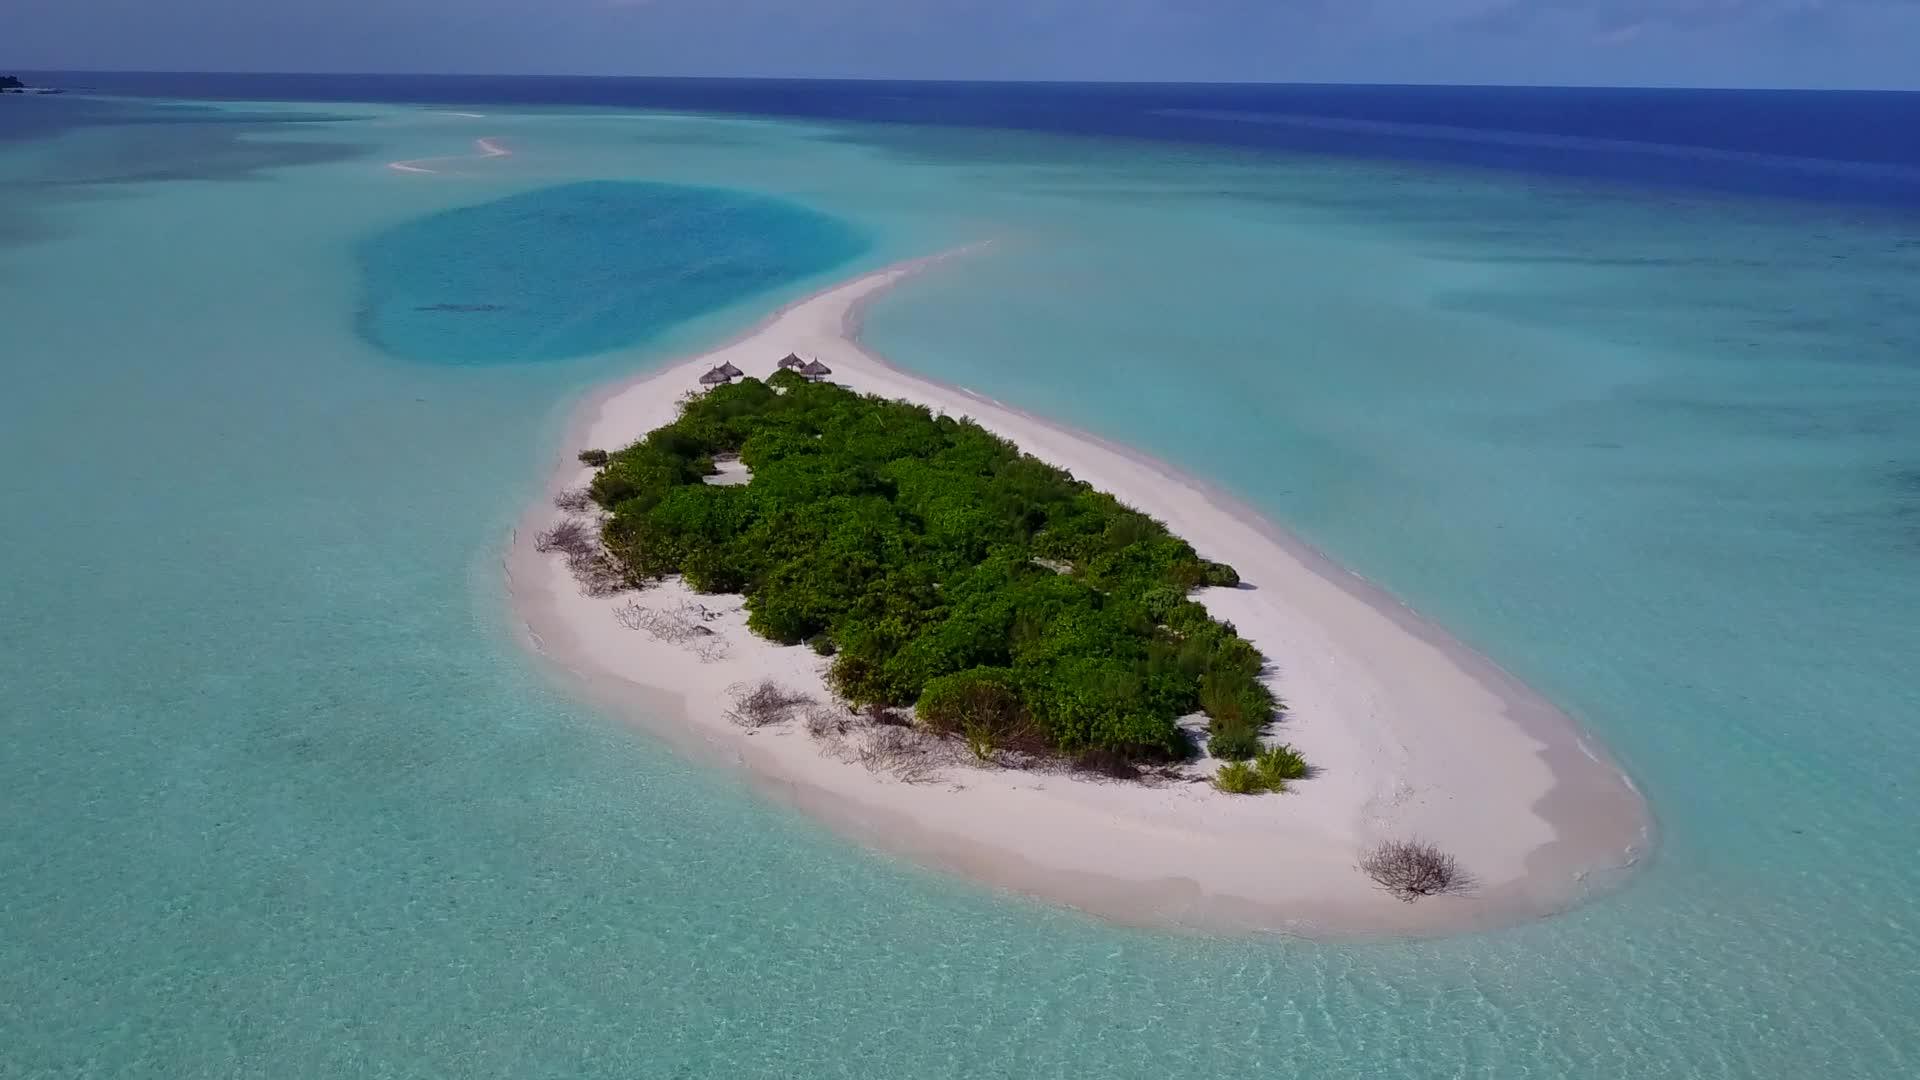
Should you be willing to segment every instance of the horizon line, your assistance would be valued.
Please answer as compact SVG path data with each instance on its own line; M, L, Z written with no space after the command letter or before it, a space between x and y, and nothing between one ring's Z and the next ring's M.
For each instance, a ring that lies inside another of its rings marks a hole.
M1831 87L1795 85L1724 85L1643 83L1635 84L1526 82L1358 81L1199 79L1102 79L961 77L951 78L912 78L866 75L735 75L620 74L529 72L277 71L229 69L45 68L24 67L9 69L0 64L0 71L10 70L14 74L71 75L233 76L267 78L364 78L586 80L629 81L841 83L904 84L934 86L1094 86L1117 87L1267 87L1590 90L1643 90L1769 93L1920 94L1920 87Z

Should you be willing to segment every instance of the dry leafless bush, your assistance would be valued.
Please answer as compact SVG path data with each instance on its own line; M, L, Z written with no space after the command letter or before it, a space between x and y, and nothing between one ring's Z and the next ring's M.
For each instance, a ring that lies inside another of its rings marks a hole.
M814 703L814 699L806 695L792 692L770 680L763 680L757 684L735 683L727 689L734 706L725 714L729 720L741 726L757 728L787 722L802 708Z
M1141 767L1120 753L1112 751L1088 750L1074 757L1071 762L1071 769L1078 776L1097 779L1128 780L1138 780L1141 775Z
M592 597L612 596L632 588L633 584L622 565L602 550L592 552L568 554L568 568L585 594Z
M632 587L632 580L624 567L605 550L592 523L580 518L568 517L536 535L533 547L539 552L564 554L570 572L587 595L596 597L612 595Z
M556 508L571 513L585 513L594 506L587 488L582 487L565 489L554 496L553 501Z
M827 756L843 761L855 761L855 750L850 744L851 738L867 726L865 719L842 703L833 701L814 703L806 707L804 723L807 731L820 745Z
M596 554L599 550L599 540L587 523L580 518L568 517L536 535L534 548L541 553L561 552L570 556Z
M853 748L853 758L872 772L886 772L905 782L919 782L934 779L941 763L935 752L938 740L910 728L891 725L876 725L864 728Z
M1424 896L1463 893L1472 890L1473 878L1459 866L1455 857L1442 851L1433 844L1418 840L1389 840L1381 843L1362 857L1359 868L1382 888L1408 903Z
M835 704L815 701L805 708L805 725L810 736L825 741L839 741L859 724L859 716Z
M647 633L656 640L685 647L705 662L713 662L724 658L730 652L730 640L703 624L716 616L702 605L689 601L670 611L646 606L634 600L614 609L615 618L625 627Z
M684 609L668 610L649 607L634 601L615 609L615 618L628 628L645 632L655 639L676 644L686 644L698 638L716 636L697 616L689 615Z
M699 622L708 622L718 619L721 613L714 611L699 601L690 599L682 599L677 608L679 614L690 621Z

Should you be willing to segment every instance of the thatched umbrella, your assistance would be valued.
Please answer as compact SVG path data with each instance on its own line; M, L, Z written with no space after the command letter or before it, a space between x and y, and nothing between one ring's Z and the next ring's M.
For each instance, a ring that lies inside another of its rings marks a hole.
M805 362L795 354L791 353L779 361L777 366L779 370L796 369L803 367Z
M716 369L726 375L729 379L734 378L742 377L745 373L730 362L727 362Z
M797 370L800 374L810 379L820 379L832 374L832 369L817 360L807 362Z
M699 377L699 382L703 385L710 387L730 383L730 377L722 368L716 367L711 369Z

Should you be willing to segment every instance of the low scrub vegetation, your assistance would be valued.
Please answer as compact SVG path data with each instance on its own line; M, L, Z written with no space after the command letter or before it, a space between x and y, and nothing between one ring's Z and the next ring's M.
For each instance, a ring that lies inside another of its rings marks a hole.
M1311 770L1302 756L1290 746L1280 745L1257 750L1238 760L1224 760L1215 778L1215 786L1221 791L1233 794L1277 793L1286 791L1289 781L1307 778Z
M1221 791L1231 794L1251 795L1268 791L1267 786L1253 767L1245 761L1225 761L1214 778L1214 785Z
M1244 759L1221 761L1218 773L1213 774L1213 786L1232 796L1257 796L1263 792L1285 792L1287 780L1306 780L1309 772L1308 761L1300 756L1300 751L1289 746L1270 746L1250 753Z
M1287 782L1307 778L1310 770L1303 756L1289 745L1282 744L1264 749L1254 757L1254 767L1271 791L1283 791Z

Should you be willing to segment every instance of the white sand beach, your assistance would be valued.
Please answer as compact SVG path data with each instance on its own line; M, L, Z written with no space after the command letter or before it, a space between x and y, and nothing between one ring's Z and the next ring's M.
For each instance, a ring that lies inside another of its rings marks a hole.
M529 643L574 685L681 746L742 765L763 790L862 842L982 882L1135 924L1206 929L1262 929L1324 937L1438 933L1508 923L1562 910L1620 877L1650 845L1650 816L1633 786L1567 715L1388 596L1201 482L1128 450L890 366L856 342L861 305L925 262L870 273L792 305L738 341L600 393L581 408L547 496L584 483L592 473L572 460L581 447L617 449L670 420L702 371L726 362L763 379L789 351L825 362L842 385L964 416L1164 522L1205 556L1236 567L1244 586L1195 594L1271 659L1273 688L1289 707L1273 738L1296 745L1319 771L1283 795L1229 796L1202 782L1135 784L953 764L916 783L827 755L799 723L749 730L728 721L729 686L767 678L826 699L823 658L749 635L739 597L695 597L678 583L612 597L584 596L559 557L537 553L533 536L563 516L545 499L524 516L507 557L512 599ZM1454 853L1479 882L1471 893L1402 903L1356 870L1359 855L1379 839L1423 837ZM699 653L622 624L624 604L669 611L687 599L709 610Z

